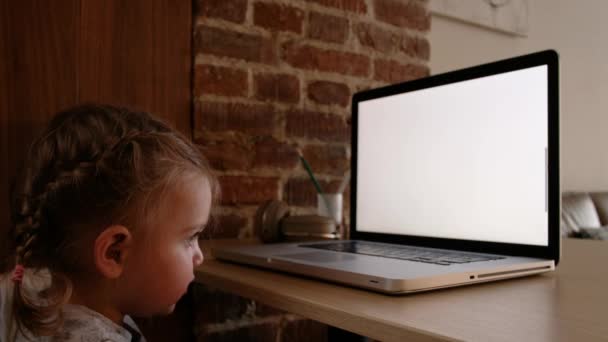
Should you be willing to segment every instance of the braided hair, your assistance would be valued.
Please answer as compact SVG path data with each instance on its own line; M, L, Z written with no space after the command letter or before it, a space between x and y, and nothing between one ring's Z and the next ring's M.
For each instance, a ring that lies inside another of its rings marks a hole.
M71 296L72 286L70 276L86 274L91 269L90 242L107 226L114 223L124 224L132 230L143 229L148 223L155 202L150 200L186 172L198 172L209 179L215 199L220 189L199 149L185 137L161 121L146 113L105 105L88 104L69 109L54 116L45 131L30 147L20 179L12 185L11 218L11 250L16 268L49 271L51 280L50 286L34 296L24 289L20 280L14 283L13 311L18 330L25 336L28 331L38 336L51 336L60 330L63 320L61 309Z

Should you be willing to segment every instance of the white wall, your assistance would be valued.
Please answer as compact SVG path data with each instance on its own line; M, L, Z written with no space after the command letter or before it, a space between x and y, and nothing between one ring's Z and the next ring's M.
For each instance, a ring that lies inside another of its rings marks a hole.
M560 96L561 176L562 190L608 190L608 44L605 36L608 32L608 22L605 17L608 12L608 0L529 0L529 31L527 37L514 36L433 15L429 39L431 47L430 71L434 74L550 48L557 50L560 56Z

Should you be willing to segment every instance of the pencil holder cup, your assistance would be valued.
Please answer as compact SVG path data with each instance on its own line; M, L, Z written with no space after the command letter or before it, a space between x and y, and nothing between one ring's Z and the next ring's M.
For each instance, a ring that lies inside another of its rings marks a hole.
M322 193L317 195L317 214L320 216L328 217L333 219L338 226L342 223L343 209L343 195L340 193Z

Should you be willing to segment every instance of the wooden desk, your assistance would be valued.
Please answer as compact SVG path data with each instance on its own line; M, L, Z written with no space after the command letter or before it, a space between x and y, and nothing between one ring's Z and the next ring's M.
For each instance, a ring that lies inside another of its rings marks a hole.
M197 281L271 306L362 335L383 341L423 341L440 340L497 341L608 341L608 243L597 241L565 239L562 246L562 260L555 272L523 278L402 296L389 296L319 281L212 260L207 253L205 262L195 271ZM218 240L203 243L203 249L222 243L236 243Z

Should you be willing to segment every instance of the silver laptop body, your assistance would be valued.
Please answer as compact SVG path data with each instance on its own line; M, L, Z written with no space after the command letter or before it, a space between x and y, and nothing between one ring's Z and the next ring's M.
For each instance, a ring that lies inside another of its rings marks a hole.
M560 258L559 220L560 216L558 98L558 57L556 51L549 50L403 83L356 93L352 101L352 140L350 240L286 243L221 248L213 251L215 258L322 279L390 294L409 293L530 275L554 270Z

